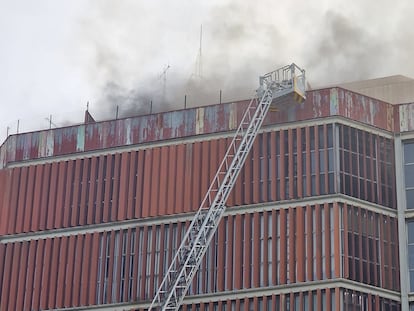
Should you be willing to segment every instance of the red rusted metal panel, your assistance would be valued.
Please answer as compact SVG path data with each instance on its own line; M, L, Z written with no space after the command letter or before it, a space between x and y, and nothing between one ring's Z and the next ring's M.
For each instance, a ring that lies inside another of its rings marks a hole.
M64 200L63 207L63 213L62 211L63 217L63 226L66 227L70 226L70 221L71 205L73 184L74 162L73 160L69 160L67 163L66 172L65 176L61 177L65 179L65 183L66 187L64 189L63 196Z
M120 208L126 208L124 207L120 207L118 203L119 193L120 170L120 164L121 158L119 153L116 153L113 158L114 162L113 165L114 165L113 186L112 193L111 193L110 214L110 221L115 221L117 218L117 209Z
M127 213L126 218L131 220L134 216L134 202L136 185L137 161L137 151L133 151L130 153L129 164L129 168L128 175L129 173L128 182L127 207Z
M89 262L90 263L88 271L83 274L87 277L84 281L84 285L88 288L87 302L85 304L87 305L96 304L97 282L98 267L99 255L100 233L96 232L92 234L92 238L90 241L87 236L85 243L85 247L91 249L90 257Z
M78 223L79 217L79 207L81 192L81 182L83 167L83 159L76 159L75 162L74 183L73 181L73 197L71 198L72 202L71 206L70 225L72 226L76 226L80 223Z
M253 170L251 184L252 182L252 202L250 203L259 203L260 201L260 172L261 174L260 167L260 161L261 161L259 152L261 142L263 138L262 134L259 134L256 138L253 143L252 150L251 155L252 153L252 172Z
M90 178L90 173L91 159L89 158L85 158L83 159L82 168L82 173L80 177L81 179L81 185L79 191L80 200L78 206L78 225L85 225L87 222L87 212L88 214L87 206L88 202L88 197L91 196L90 189L90 182L89 184Z
M289 223L289 230L285 230L288 236L289 242L289 247L287 250L288 254L287 255L287 265L289 265L289 273L288 277L290 282L296 282L296 270L295 266L296 256L296 250L295 229L295 224L296 218L295 216L296 208L289 207L287 215L287 220Z
M302 137L302 128L297 128L297 196L298 198L302 198L304 197L303 188L303 175L304 175L302 163L303 159L302 158L303 154L301 153L305 150L302 150L302 138L303 140L307 137Z
M131 155L131 152L125 152L120 154L121 158L120 176L119 187L119 192L117 212L117 220L122 220L127 219L127 212L128 208L127 204L128 200L129 180L129 173L131 161L130 159Z
M192 199L192 192L193 182L192 178L193 174L193 170L199 168L193 167L194 160L193 155L193 151L194 143L187 143L185 146L185 154L184 177L184 182L183 180L184 188L184 201L183 212L189 212L194 210L198 204L193 204ZM162 214L161 210L160 212L161 216Z
M8 227L10 208L10 203L9 198L10 200L12 172L10 169L5 169L0 171L0 189L3 189L0 194L0 213L2 216L0 219L0 235L6 234L8 231Z
M56 302L55 304L57 308L61 308L64 307L64 299L65 287L66 287L65 283L67 263L67 257L68 237L62 237L61 239L60 237L59 254L58 271L55 272L58 274L57 279L56 298Z
M36 309L34 310L39 309L40 302L41 286L35 286L37 285L41 284L43 269L43 265L44 247L45 241L43 240L38 240L37 242L36 253L35 274L34 272L34 284L35 284L33 292L33 296L32 301L31 308Z
M235 235L235 243L234 247L235 251L235 258L233 270L234 270L234 288L237 289L241 289L243 286L242 281L242 277L243 273L244 273L242 264L243 262L243 254L242 250L243 246L243 235L245 231L244 232L243 224L242 215L238 214L235 217L235 224L236 232L237 232L241 233Z
M174 212L177 213L182 213L184 208L183 204L184 184L183 182L184 178L184 168L186 164L185 161L185 152L184 145L181 144L176 146L177 150L176 167L176 178L175 183L176 181L175 192L176 192L175 197L175 205Z
M288 183L289 187L288 192L288 199L293 199L294 197L294 160L293 147L294 143L293 138L293 131L290 127L290 129L288 129L288 150L284 152L288 152L288 163L286 163L286 167L288 168L288 176L289 180Z
M233 255L234 251L233 242L235 238L234 232L234 221L235 217L231 215L227 216L228 221L227 228L228 226L227 245L227 250L226 265L227 269L226 274L226 279L225 290L231 290L234 288L233 279L234 274L233 263L234 260Z
M317 251L322 249L322 242L321 237L322 239L321 226L321 207L318 203L315 206L315 226L314 230L316 231L316 251L316 279L321 281L322 277L322 255L320 251Z
M12 169L12 185L10 199L10 203L8 221L8 233L14 233L15 231L15 226L18 207L17 209L18 204L19 194L19 188L18 188L20 181L21 168L16 168Z
M79 301L78 305L83 306L87 305L88 301L87 301L89 290L89 278L91 278L91 269L93 265L97 266L97 261L95 261L91 264L92 257L91 254L93 245L92 243L92 234L87 234L81 239L81 244L79 240L78 240L76 245L80 244L81 250L77 249L77 256L79 257L78 268L81 272L79 284ZM96 242L97 246L100 244Z
M73 261L74 269L73 274L72 291L71 306L79 306L79 302L82 288L81 278L82 266L88 267L88 258L83 256L84 243L85 235L76 235L75 245L74 262ZM85 271L84 274L88 274Z
M220 223L216 234L218 234L218 243L217 260L218 258L217 267L217 290L220 291L224 291L224 280L225 272L224 267L225 269L225 263L224 261L226 249L225 250L226 228L227 219L223 219Z
M296 260L297 269L296 282L303 282L306 280L305 271L305 246L306 244L304 227L305 229L305 218L304 213L306 207L297 207L296 210L295 224L296 238L296 246L295 253L296 257L295 262Z
M151 242L150 259L151 257L150 269L149 273L151 276L154 276L155 272L155 260L156 240L156 233L157 233L156 229L156 225L152 225L151 228L152 229ZM149 298L153 298L151 296L154 291L154 278L152 277L150 279L149 289L147 289L147 290L149 294ZM157 267L160 268L160 266Z
M43 260L42 269L43 271L42 276L41 283L36 283L39 284L41 288L40 297L40 309L43 310L47 308L48 301L48 297L50 293L50 290L54 290L49 287L49 280L51 272L50 270L51 262L51 257L52 239L49 238L45 240L43 254Z
M251 150L247 156L246 160L244 164L243 174L244 180L243 179L244 185L244 192L243 190L244 197L243 204L250 204L252 201L252 166L253 154L253 150Z
M160 152L160 164L159 187L159 215L166 215L167 213L167 203L168 183L168 171L169 165L168 150L168 146L162 146ZM191 190L191 183L189 186Z
M88 180L89 184L89 189L87 197L85 199L86 209L87 207L86 216L86 224L90 225L94 223L94 216L96 207L95 202L96 202L97 184L98 173L97 168L98 170L98 166L97 162L99 158L97 157L91 157L90 160L90 175Z
M305 129L306 143L306 177L307 175L306 184L306 196L310 196L312 192L311 189L312 176L311 169L311 152L310 131L313 129L307 126Z
M68 245L66 267L65 279L64 300L64 306L71 306L72 295L73 289L73 275L75 259L75 252L76 236L70 236L68 239Z
M251 280L250 276L251 268L250 256L251 254L250 239L252 238L251 223L253 220L251 216L251 214L245 214L244 217L244 264L243 275L244 287L246 288L250 288L251 286Z
M4 310L8 310L7 306L8 306L9 299L10 297L13 293L10 292L10 287L12 275L12 269L4 269L4 272L2 281L1 304L0 306L2 311ZM13 250L15 246L13 244L9 244L5 246L4 257L4 267L12 267L13 265Z
M19 269L20 264L13 264L9 267L11 271L10 283L8 287L9 295L9 299L8 304L4 304L7 306L7 310L17 310L16 307L17 297ZM13 246L13 262L15 263L19 263L20 261L21 249L21 243L14 243Z
M286 276L287 258L287 231L286 224L287 222L286 211L285 209L281 209L279 214L280 220L280 284L286 284L287 274Z
M312 233L313 229L312 212L313 208L309 205L306 205L306 220L305 218L307 231L306 234L306 250L307 254L306 259L306 280L314 280L313 275L313 242L314 244Z
M35 166L29 166L28 170L27 183L27 187L25 205L25 211L23 217L23 226L22 231L25 232L29 232L30 230L30 224L32 216L33 206L33 202L35 183L35 174L36 170Z
M106 166L104 163L104 170L106 170L104 185L105 185L103 191L104 191L103 196L103 206L102 213L101 218L102 216L102 221L106 223L110 221L110 215L111 193L111 186L113 183L113 179L112 181L113 175L114 163L114 155L107 155L106 158Z
M95 216L94 218L96 223L100 223L102 220L103 215L104 199L104 193L105 186L104 182L105 174L105 172L103 171L107 169L105 165L106 157L108 156L104 155L100 155L99 158L97 165L98 167L97 187L96 192L95 206L93 207Z
M152 156L153 150L151 149L147 149L145 150L144 151L145 155L144 160L143 175L142 200L142 216L143 218L148 217L151 215L150 207L151 193L151 185L150 180L151 182L152 168Z
M202 169L201 160L202 153L201 148L201 142L194 142L192 147L193 149L192 174L191 178L192 182L192 205L192 209L196 209L200 206L202 198L204 194L200 193L200 181Z
M21 170L20 175L20 179L18 191L18 200L16 208L17 208L16 215L16 221L14 229L13 227L13 232L20 233L21 233L23 229L23 225L24 217L26 206L26 195L27 183L28 167L22 167Z
M315 174L316 172L315 180L316 186L315 184L316 194L319 195L321 194L320 183L320 168L319 149L319 135L318 126L313 126L310 130L314 132L315 148L314 154L315 160Z
M143 204L142 197L143 193L144 175L144 160L145 152L146 151L142 150L138 152L138 156L137 154L138 161L137 176L136 187L135 194L136 192L135 209L135 217L139 219L142 215Z
M42 180L41 197L40 203L39 224L39 228L40 230L44 230L46 229L46 225L48 209L48 198L49 196L50 178L51 163L47 163L43 165L43 176Z
M9 269L5 269L4 264L6 253L6 244L4 244L0 243L0 293L4 292L3 291L3 277L4 273ZM1 293L0 295L0 300L1 298ZM1 311L1 307L0 305L0 309Z
M159 196L162 195L159 191L160 173L160 149L161 148L157 147L153 149L152 157L151 170L151 178L147 182L150 186L150 204L149 209L150 207L149 216L155 216L159 215ZM179 183L184 183L184 179L180 179Z
M261 229L260 218L260 214L257 212L253 214L253 227L254 229L252 233L253 235L253 261L252 265L253 273L252 287L259 287L260 285L260 262L261 258L260 245L260 233Z
M50 279L48 303L47 308L52 309L56 307L57 283L58 281L57 276L59 269L59 257L60 239L55 237L52 241L52 251L50 269Z
M145 278L146 274L147 258L146 254L148 249L148 228L149 227L145 226L142 234L143 234L143 242L142 246L143 254L145 254L142 258L142 264L141 271L138 271L138 275L142 276L140 285L141 289L139 296L140 299L144 299L146 295L145 280L147 279ZM181 236L177 237L178 242L180 237ZM180 232L180 230L177 231Z
M337 278L342 277L341 273L340 265L341 259L340 238L341 233L340 230L341 225L340 222L340 210L338 204L337 202L333 203L334 223L334 236L330 238L334 239L334 274L331 278Z
M46 225L46 229L50 230L54 228L55 217L56 211L59 207L57 207L56 202L57 187L58 183L57 177L58 171L58 164L59 163L55 162L51 164L51 172L49 176L49 180L50 180L49 184L48 203L47 218Z
M333 211L331 210L331 206L327 203L325 203L323 209L324 207L323 214L324 212L325 224L324 232L325 238L325 262L321 264L325 265L326 276L323 276L329 279L332 278L331 273L331 239L335 238L331 235L330 219L330 215Z

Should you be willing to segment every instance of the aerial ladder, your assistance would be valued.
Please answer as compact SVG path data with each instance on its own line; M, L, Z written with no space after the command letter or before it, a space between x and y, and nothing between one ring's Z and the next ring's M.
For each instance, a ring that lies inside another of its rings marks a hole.
M283 109L295 102L301 102L305 100L305 72L293 63L261 76L259 80L260 85L256 92L256 96L250 102L243 116L234 136L199 208L188 228L176 253L160 285L148 310L179 310L187 291L207 249L217 229L226 208L225 204L255 139L269 109Z

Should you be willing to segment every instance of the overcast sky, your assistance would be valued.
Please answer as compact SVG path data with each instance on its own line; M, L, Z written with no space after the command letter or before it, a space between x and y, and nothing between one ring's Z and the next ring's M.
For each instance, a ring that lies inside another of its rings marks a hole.
M60 0L0 0L0 67L2 74L0 80L0 145L5 138L9 126L9 134L16 133L18 120L20 132L48 127L50 114L56 127L82 121L87 101L90 112L100 120L114 117L117 105L121 117L130 114L149 112L151 104L154 111L184 108L184 95L187 95L187 107L217 103L222 89L222 101L250 98L258 84L259 75L293 62L306 69L308 82L313 86L400 74L414 78L414 0L372 0L358 1L342 0L286 1L264 0L259 1L191 0L163 1L114 0L110 1ZM200 30L202 24L201 55L200 59Z

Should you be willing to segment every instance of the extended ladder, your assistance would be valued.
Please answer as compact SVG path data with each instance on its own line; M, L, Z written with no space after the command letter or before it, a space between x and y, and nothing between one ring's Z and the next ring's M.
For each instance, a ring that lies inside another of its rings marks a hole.
M244 114L233 139L228 148L226 153L210 186L177 251L167 272L162 281L150 306L149 310L155 309L164 310L178 310L215 232L224 213L226 201L235 183L237 177L253 144L255 138L272 103L278 106L279 102L292 103L290 97L300 101L305 99L305 72L293 63L260 77L260 86L257 91L257 95L249 104Z

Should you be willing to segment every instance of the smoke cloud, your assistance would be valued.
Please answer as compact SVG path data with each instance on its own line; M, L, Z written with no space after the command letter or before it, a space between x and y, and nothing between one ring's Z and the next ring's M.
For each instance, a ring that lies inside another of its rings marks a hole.
M400 7L381 1L369 1L360 7L352 7L348 10L338 5L346 2L338 0L329 7L322 2L311 4L304 1L300 5L288 3L280 6L269 0L264 0L260 5L249 1L241 3L237 1L217 2L209 5L183 1L180 7L159 1L144 4L134 1L127 0L120 2L105 1L93 3L93 16L84 17L80 22L81 43L88 57L87 71L90 78L94 80L96 90L93 114L101 118L113 118L118 107L119 117L145 113L154 112L218 103L222 92L222 102L249 98L253 96L260 75L292 62L306 69L308 81L314 86L371 78L396 73L414 72L411 56L414 40L406 40L414 34L409 26L410 18L396 13L414 8L409 4ZM389 28L375 22L386 21L379 15L386 12L395 19L395 26ZM363 11L371 7L383 6L382 11L376 11L371 21ZM200 25L203 29L200 49ZM402 59L408 63L401 65ZM394 27L404 31L395 31Z

